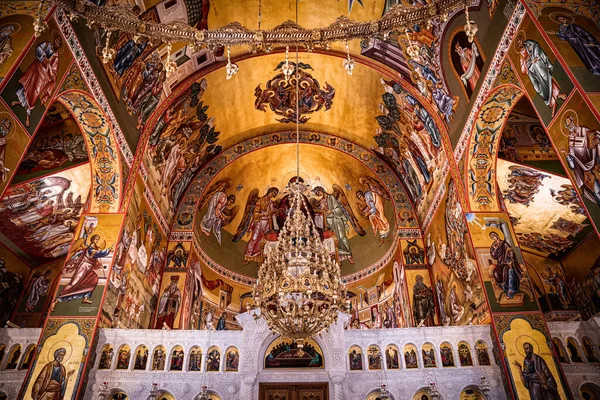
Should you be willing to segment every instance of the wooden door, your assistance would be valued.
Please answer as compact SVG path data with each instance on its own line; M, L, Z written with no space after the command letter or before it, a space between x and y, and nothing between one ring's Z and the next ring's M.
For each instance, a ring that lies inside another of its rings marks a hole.
M328 383L285 383L265 384L261 383L259 391L259 400L328 400Z

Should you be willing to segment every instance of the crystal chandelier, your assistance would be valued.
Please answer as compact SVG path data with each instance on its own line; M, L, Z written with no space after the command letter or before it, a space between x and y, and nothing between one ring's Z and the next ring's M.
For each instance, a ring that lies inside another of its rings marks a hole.
M277 244L268 253L258 272L258 279L253 289L254 304L262 311L255 318L264 318L272 331L297 342L299 348L303 347L304 341L326 330L337 321L338 313L346 296L346 289L340 278L340 267L323 244L320 234L308 212L309 206L303 193L309 188L300 180L299 157L299 85L298 69L295 70L296 92L296 181L289 184L287 188L292 198L290 211L278 237ZM298 65L298 49L296 49L296 65Z

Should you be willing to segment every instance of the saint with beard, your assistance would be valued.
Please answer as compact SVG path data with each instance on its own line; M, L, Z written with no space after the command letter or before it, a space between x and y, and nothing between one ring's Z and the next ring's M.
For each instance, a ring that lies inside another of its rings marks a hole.
M522 365L517 361L512 362L520 371L520 377L523 384L528 390L531 400L559 400L560 398L557 388L557 384L545 360L533 352L533 347L530 343L526 342L522 345L526 354Z

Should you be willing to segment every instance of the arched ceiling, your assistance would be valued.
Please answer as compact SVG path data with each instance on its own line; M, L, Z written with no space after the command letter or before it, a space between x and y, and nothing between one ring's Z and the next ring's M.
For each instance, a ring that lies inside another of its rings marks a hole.
M225 167L214 176L213 180L201 199L194 227L195 236L201 248L212 261L233 272L253 278L257 277L257 266L250 255L260 251L260 243L256 243L256 251L252 251L252 240L260 229L253 229L253 223L259 224L259 217L253 218L247 230L243 229L247 219L246 213L252 211L252 195L262 199L270 188L278 189L268 210L273 216L268 222L267 230L274 233L269 239L274 240L284 218L278 218L276 209L285 209L283 198L287 193L285 187L296 174L296 144L290 143L266 147L244 155ZM300 144L300 175L311 190L305 192L317 225L324 230L324 238L333 244L333 237L338 239L338 256L341 262L343 275L348 275L375 264L395 248L392 238L396 237L394 207L387 193L381 199L379 214L387 228L373 228L365 210L365 201L357 196L358 191L366 192L373 186L375 193L384 189L376 175L360 161L340 151L316 145ZM230 197L231 202L216 210L215 206L220 198ZM318 191L319 186L338 199L323 200L323 195ZM346 220L346 232L339 229ZM380 246L381 235L385 237ZM219 217L223 222L215 223ZM237 232L243 233L235 239Z

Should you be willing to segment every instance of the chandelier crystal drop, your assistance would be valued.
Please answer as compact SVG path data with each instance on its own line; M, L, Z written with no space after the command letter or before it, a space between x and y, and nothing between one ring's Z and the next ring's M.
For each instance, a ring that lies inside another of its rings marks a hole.
M226 79L228 80L230 79L238 72L239 68L237 64L231 62L230 55L230 46L227 46L227 57L228 61L226 67Z
M253 295L256 306L260 308L261 315L256 318L264 317L271 330L283 336L295 340L301 348L304 341L326 330L337 321L338 313L346 296L346 289L340 278L340 267L331 256L321 240L319 232L311 219L307 215L308 206L303 192L308 188L303 183L294 182L288 188L292 195L291 211L279 235L276 246L267 255L258 272L258 279L253 291Z
M349 46L347 42L346 43L345 47L346 47L347 58L343 60L343 65L349 75L352 75L354 67L355 67L355 60L350 57Z

